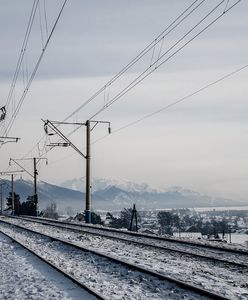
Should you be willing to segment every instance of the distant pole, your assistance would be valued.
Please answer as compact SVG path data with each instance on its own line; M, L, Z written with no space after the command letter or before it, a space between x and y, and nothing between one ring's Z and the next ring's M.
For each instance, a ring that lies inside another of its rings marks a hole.
M37 194L37 175L36 162L36 158L33 158L34 164L34 194Z
M135 231L138 232L138 224L137 215L137 211L135 205L134 206L135 220L136 224L135 225Z
M90 130L91 132L90 126L90 122L88 119L86 122L86 223L91 223L91 192L90 190L91 186L90 177L90 161L91 157L90 148Z
M16 214L15 213L14 200L14 176L15 175L11 174L11 185L12 199L12 215Z
M0 187L1 199L1 213L3 216L3 183L0 183Z
M37 174L38 176L37 167L37 162L35 157L33 158L34 166L34 200L36 208L36 216L38 216L38 201L37 186Z
M136 233L138 230L137 219L137 215L136 206L134 203L133 206L131 220L129 230L130 231L132 231L133 225L133 220L135 217L135 229Z
M34 194L32 197L34 198L32 198L35 204L36 216L38 216L38 211L39 205L37 187L37 177L38 173L37 168L37 163L39 163L39 161L44 159L46 160L46 164L48 164L48 162L47 158L43 158L39 157L39 158L34 157L32 158L26 158L16 159L10 158L10 160L9 165L10 163L10 166L12 161L23 170L19 171L15 171L18 172L24 172L24 171L31 176L34 180ZM24 160L32 160L33 162L33 173L30 172L23 167L18 161L22 161Z
M229 243L231 243L231 226L229 224Z

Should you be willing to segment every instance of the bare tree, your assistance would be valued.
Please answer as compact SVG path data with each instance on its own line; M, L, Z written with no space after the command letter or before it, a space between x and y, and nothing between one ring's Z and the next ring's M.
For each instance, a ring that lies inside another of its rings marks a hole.
M51 202L53 203L48 204L45 209L45 210L42 211L41 214L43 217L54 219L58 219L57 207L55 202Z

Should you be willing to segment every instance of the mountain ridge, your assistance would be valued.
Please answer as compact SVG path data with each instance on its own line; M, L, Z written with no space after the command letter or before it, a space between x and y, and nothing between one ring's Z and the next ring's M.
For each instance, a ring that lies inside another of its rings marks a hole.
M155 190L146 184L139 184L127 182L127 187L121 182L118 186L118 181L113 181L101 179L100 184L96 184L96 180L93 180L93 186L95 182L95 188L92 193L92 206L95 210L99 209L104 210L119 210L125 207L130 207L134 202L141 209L155 209L178 208L190 208L207 207L222 206L245 205L245 203L239 202L235 202L229 199L221 198L216 198L180 187L172 187L164 191ZM85 193L66 187L43 182L38 183L38 189L40 209L44 209L49 202L56 202L59 210L64 210L67 208L71 208L76 211L80 210L80 211L84 210L85 202ZM33 182L21 179L14 182L14 189L21 197L21 201L25 201L29 195L33 195ZM6 198L10 189L9 190L5 190L3 196ZM81 180L81 187L84 188L83 182ZM70 184L74 184L72 179ZM68 186L68 181L66 185Z

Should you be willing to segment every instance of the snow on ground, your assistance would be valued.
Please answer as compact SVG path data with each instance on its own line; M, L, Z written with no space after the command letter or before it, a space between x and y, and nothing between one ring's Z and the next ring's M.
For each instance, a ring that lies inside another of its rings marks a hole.
M248 235L244 234L232 233L231 238L231 244L230 242L226 243L222 243L205 239L202 238L200 233L185 233L181 232L179 238L178 233L174 233L174 235L172 236L165 235L166 238L173 241L184 240L196 245L198 244L207 245L212 245L221 249L223 248L230 249L239 250L243 251L248 252ZM103 228L105 234L108 229L109 229L112 235L114 231L116 231L119 235L121 231L126 232L128 232L127 229L117 229L108 227L101 225L94 225L94 229L93 230L92 225L87 226L87 224L83 223L83 227L85 231L87 227L89 227L89 231L95 230L97 233L97 230L102 231ZM82 225L82 221L78 221L74 220L73 221L69 221L71 224ZM146 237L153 236L153 235L140 232L142 233L142 234L148 236ZM48 221L51 219L45 218L40 218L41 220L43 219ZM229 234L227 238L229 242L230 240ZM139 236L139 233L137 233L137 236ZM199 236L202 239L198 239ZM64 221L66 221L65 218Z
M231 245L237 247L239 246L247 250L248 252L248 234L234 233L232 233L231 236ZM188 238L189 240L198 241L199 241L198 238L201 238L201 233L199 232L181 232L180 235L181 238ZM230 236L229 234L224 238L229 242L230 240ZM179 237L178 232L177 234L176 232L175 237ZM218 243L217 241L215 244Z
M69 280L29 252L0 233L0 264L1 268L0 287L0 299L17 300L33 299L38 300L46 300L54 299L52 300L67 299L84 299L86 300L95 299L95 297L91 296Z
M88 247L106 254L114 256L123 259L166 275L172 276L180 280L203 287L209 290L216 290L223 295L228 296L233 299L246 299L247 293L247 282L248 278L245 270L232 266L221 263L215 263L203 259L199 259L191 256L179 254L172 251L168 251L158 250L110 239L105 237L91 235L83 233L76 233L69 230L62 229L35 223L27 222L11 218L11 222L24 225L32 229L60 238L66 239L84 247ZM238 261L240 255L234 255L235 260ZM220 258L226 258L220 252ZM232 255L227 252L227 258ZM202 252L207 250L200 248ZM248 257L245 256L245 263ZM240 296L244 298L237 298Z
M70 246L66 246L59 242L51 242L46 238L14 228L1 224L1 229L30 247L35 251L69 273L80 281L103 294L109 299L117 300L124 299L135 299L144 300L151 299L156 300L160 299L193 300L206 299L206 298L189 291L180 288L176 285L141 272L131 270L124 266L94 254L76 249Z
M32 222L24 220L18 219L8 218L8 222L15 224L23 225L28 228L36 230L49 234L56 234L57 237L65 237L69 239L74 239L78 240L81 235L81 241L89 245L88 241L89 237L93 243L96 242L96 245L90 245L97 248L101 245L103 245L103 241L109 240L108 238L99 236L103 234L110 237L110 238L108 247L114 244L112 237L121 238L131 241L137 242L137 240L141 242L147 243L154 246L161 246L166 247L177 250L185 251L190 253L194 253L206 256L229 260L229 261L238 262L246 264L247 262L247 254L235 254L228 252L223 253L221 248L225 248L226 244L221 244L221 246L219 242L207 242L206 245L213 245L219 247L221 251L217 249L207 249L198 245L204 244L202 243L185 244L183 243L175 243L175 239L161 240L157 240L150 236L143 237L139 235L127 235L119 231L102 231L101 228L96 227L94 228L86 226L82 228L84 232L76 233L68 229L73 228L73 225L67 226L68 232L64 229L57 227L55 231L53 226L42 225L41 223ZM92 232L100 235L95 239L95 235L91 235ZM236 249L235 245L234 247L230 249ZM184 241L188 241L186 237ZM238 250L244 250L243 248L241 249ZM77 230L79 229L77 226Z

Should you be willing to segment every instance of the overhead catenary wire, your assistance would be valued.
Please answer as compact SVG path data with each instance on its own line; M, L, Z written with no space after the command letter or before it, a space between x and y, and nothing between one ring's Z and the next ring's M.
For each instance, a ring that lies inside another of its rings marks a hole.
M48 37L45 45L42 51L33 71L25 89L14 112L12 113L12 117L4 132L4 135L7 136L22 105L29 88L33 80L38 69L40 63L47 47L55 29L63 11L66 4L67 0L64 0L63 4L55 21L51 31ZM12 82L9 94L8 93L7 103L9 106L9 103L13 94L15 87L16 82L19 74L23 59L26 49L28 40L30 35L35 16L39 2L39 0L34 0L34 1L31 13L28 24L23 43L20 55L18 61L17 65ZM44 9L46 15L46 9L44 3ZM46 21L46 31L47 29L47 19ZM28 153L29 154L32 152L34 148ZM24 158L28 155L26 155L22 157ZM9 168L8 166L7 171Z
M154 49L155 46L178 26L187 18L198 8L207 0L195 0L177 17L151 42L142 50L139 52L137 56L136 56L113 77L102 87L96 92L87 100L63 120L63 121L67 121L68 119L72 117L93 100L108 88L118 79L143 57L151 50ZM196 3L199 2L198 4ZM194 5L197 4L196 6ZM191 11L189 10L192 9Z
M178 15L162 32L151 42L141 51L123 68L109 81L100 89L84 103L67 117L63 121L67 121L71 117L72 117L80 110L86 105L94 99L101 93L106 90L106 87L110 88L110 86L136 63L157 45L159 41L164 40L165 36L167 35L178 26L187 18L201 6L206 0L194 0L187 8L183 10L184 11ZM38 146L44 139L45 135L44 134L28 153L23 156L24 157L29 156ZM68 136L69 136L75 132L73 130Z
M115 130L113 130L113 133L116 133L127 128L137 124L138 123L144 120L171 108L172 107L191 98L196 95L213 86L236 74L247 68L248 68L248 64L245 65L229 73L210 83L185 96L165 106L164 106L157 110L148 114L121 127Z
M8 109L10 103L15 87L16 83L20 70L22 63L26 50L27 45L30 35L34 20L37 9L39 2L39 0L34 0L27 27L22 45L20 53L16 67L12 81L9 92L7 97L6 104L6 109Z
M92 142L91 144L95 144L108 137L111 137L112 135L117 133L128 128L137 124L147 119L152 117L157 114L161 113L168 110L173 107L187 100L188 100L194 96L225 80L248 68L248 64L246 64L234 70L215 80L192 92L172 102L167 105L160 108L137 119L129 123L114 130L112 130L111 135L107 134L100 138ZM54 163L60 162L60 161L65 159L76 155L76 153L73 153L56 160L56 161L50 163L50 165ZM40 156L44 156L44 153L43 155Z
M48 26L47 17L46 4L46 0L43 0L43 4L44 14L45 22L46 36L48 39Z
M101 108L89 118L89 120L93 119L95 117L105 110L114 103L122 97L128 92L140 83L151 74L161 66L173 57L195 39L204 32L215 23L229 11L240 2L242 1L240 0L236 1L233 5L226 9L218 16L208 24L196 34L181 46L173 53L170 55L164 60L158 64L159 61L167 54L187 36L205 20L226 1L224 0L223 0L218 4L192 28L181 38L172 46L164 53L144 71L130 83L120 92L111 99L106 105ZM154 69L151 68L155 65Z
M91 120L105 110L111 105L122 97L128 92L136 86L157 69L174 56L185 47L201 34L205 31L212 25L216 22L241 1L241 0L236 1L233 5L228 8L227 9L227 5L218 17L217 17L194 36L168 57L163 61L158 64L160 60L180 43L186 37L196 28L220 7L227 0L222 0L207 14L194 26L182 37L172 46L164 53L158 57L155 61L130 83L120 92L111 99L108 103L104 103L104 106L99 109L96 113L89 117L89 120ZM70 132L68 136L69 136L78 130L78 128ZM85 106L87 101L83 105L78 108L77 112ZM72 114L64 120L66 120L74 114Z
M160 108L137 119L112 131L111 134L112 135L132 126L133 126L153 116L169 109L189 99L198 94L215 85L242 71L247 68L248 68L248 64L247 64L240 67L230 72L225 75L194 91L187 95L180 98L179 99L172 102L167 105ZM110 136L108 135L104 135L104 136L92 142L92 144L94 144Z
M141 82L146 78L158 68L174 56L180 51L184 48L201 34L204 32L215 23L242 0L238 0L232 5L228 8L225 6L224 10L215 18L192 37L174 52L170 55L164 60L158 64L159 61L172 49L177 45L196 28L214 12L227 0L222 0L213 8L185 34L172 46L155 61L144 71L119 93L115 96L106 104L93 115L88 119L91 120L103 111L122 97ZM68 137L77 131L80 127L73 130L67 135ZM152 70L153 65L156 67Z
M26 86L20 99L16 107L14 112L11 117L11 119L8 124L5 130L4 135L7 135L11 129L16 118L25 99L27 93L30 87L38 69L42 59L45 53L47 47L50 41L55 29L63 11L66 4L67 0L64 0L64 1L51 31L45 44L43 48L36 64Z
M242 1L240 0L238 1L237 1L231 6L227 9L225 8L223 12L216 18L206 26L192 38L180 48L168 58L166 60L170 59L173 56L189 43L203 32L212 25L218 20L227 12L229 11L236 5L240 2ZM165 61L162 61L158 66L162 65ZM147 77L151 73L147 74L146 75L142 80ZM154 64L156 63L156 66L158 62L156 61L155 61ZM220 4L221 4L225 1L221 1ZM75 130L71 133L73 133L77 130ZM135 84L136 86L139 82ZM125 92L125 93L129 91L130 90L126 91ZM155 69L151 71L155 71ZM118 131L121 130L120 128ZM128 126L130 126L129 124Z
M104 104L102 108L93 115L89 119L93 118L111 105L139 83L152 73L163 64L168 60L166 60L160 64L158 64L159 60L160 60L181 41L191 32L224 3L226 2L226 0L222 0L194 27L182 38L175 44L170 48L168 52L160 56L162 47L160 48L159 55L158 59L153 63L141 74L123 90L115 96L118 99L112 98L107 104L104 97ZM149 51L152 49L154 51L155 46L162 40L163 43L164 37L174 29L187 17L197 8L205 1L202 1L188 14L176 25L169 32L164 35L165 32L175 24L177 20L185 14L196 2L195 0L187 9L166 28L161 34L142 51L141 51L139 55L130 62L127 66L127 70L142 57ZM63 120L65 121L77 113L88 104L97 97L100 93L105 91L105 89L111 85L113 79L114 81L117 79L123 74L121 70L117 75L106 84L91 97L80 106L72 113L67 117ZM187 43L170 56L169 59L175 55L194 39L203 32L214 23L221 17L239 3L242 0L238 0L227 9L228 3L225 6L220 16L218 17L212 22L203 30ZM143 77L143 79L139 80L138 79L146 73L154 66L156 67ZM129 88L133 83L134 85L129 90ZM137 79L137 84L134 83ZM125 67L123 70L125 71Z
M40 3L39 2L38 8L39 14L39 18L40 32L41 36L42 48L44 47L44 40L43 27L41 13Z
M120 92L116 95L106 104L88 119L91 120L101 113L131 90L166 62L168 61L180 51L215 23L229 11L241 1L241 0L236 1L233 5L228 8L225 5L225 9L215 18L202 29L171 54L164 60L158 64L160 60L180 43L186 37L204 21L223 4L227 0L222 0L213 8L199 21L189 30L165 52L159 57L147 68L130 83ZM68 136L70 136L80 128L76 128L70 132Z

